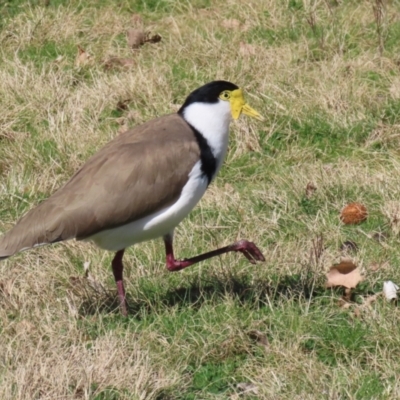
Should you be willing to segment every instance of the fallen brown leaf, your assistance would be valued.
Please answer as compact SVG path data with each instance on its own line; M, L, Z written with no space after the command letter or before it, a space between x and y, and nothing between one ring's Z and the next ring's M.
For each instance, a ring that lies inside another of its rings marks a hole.
M127 32L127 38L128 46L133 49L137 49L138 48L145 43L146 35L144 31L140 29L130 28Z
M127 99L123 100L119 100L116 106L116 109L119 111L126 111L128 108L129 103L133 100L130 99Z
M127 38L128 46L133 49L137 49L141 46L146 43L157 43L161 41L162 39L160 35L156 34L152 36L151 37L149 32L144 32L144 31L140 29L130 28L127 32Z
M374 262L374 263L371 264L369 268L371 271L375 272L379 270L381 266L379 263Z
M345 224L358 224L366 220L368 215L367 209L366 208L363 204L355 202L347 204L343 209L342 209L340 217L341 221Z
M305 194L307 198L311 198L314 194L317 189L316 185L312 182L308 182L305 190Z
M129 68L135 65L135 60L128 58L121 58L113 57L109 59L104 63L104 68L107 70L120 67L123 68Z
M162 39L162 37L160 35L156 34L150 37L150 35L146 40L145 42L148 43L157 43L161 41Z
M258 330L252 330L248 332L248 336L253 340L266 347L270 346L269 345L269 342L267 336L262 332Z
M340 264L332 266L326 275L327 279L326 288L333 287L342 286L349 289L355 288L360 281L364 278L361 276L359 268L353 263L349 261L342 261Z
M80 66L87 65L91 59L93 57L80 46L78 44L78 52L75 60L75 64L76 66Z

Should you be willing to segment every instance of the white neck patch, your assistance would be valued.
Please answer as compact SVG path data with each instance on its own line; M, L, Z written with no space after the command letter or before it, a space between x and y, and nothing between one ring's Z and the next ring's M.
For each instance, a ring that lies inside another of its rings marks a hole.
M216 103L206 103L198 102L190 104L184 109L183 116L186 121L202 134L207 141L217 161L217 173L221 166L227 150L229 137L229 125L232 119L230 105L229 101L220 100Z

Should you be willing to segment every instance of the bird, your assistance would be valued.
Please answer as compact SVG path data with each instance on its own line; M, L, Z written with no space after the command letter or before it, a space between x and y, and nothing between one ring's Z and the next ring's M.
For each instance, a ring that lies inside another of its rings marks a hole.
M166 266L169 271L179 271L201 261L229 252L240 252L252 263L265 260L261 251L254 243L247 240L240 240L230 245L189 258L175 259L173 245L174 230L192 210L202 197L222 166L228 147L230 122L243 114L263 121L262 116L245 102L243 90L231 82L219 80L208 83L191 92L177 112L152 119L117 136L90 158L64 185L48 198L29 211L7 232L0 236L0 261L10 257L19 252L40 246L73 239L94 242L98 247L115 253L111 266L116 284L120 311L125 316L129 314L123 278L123 256L126 248L138 243L158 238L163 238L166 256Z

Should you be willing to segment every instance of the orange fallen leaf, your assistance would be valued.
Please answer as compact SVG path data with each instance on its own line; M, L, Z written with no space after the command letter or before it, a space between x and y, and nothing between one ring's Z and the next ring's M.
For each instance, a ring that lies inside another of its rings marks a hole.
M329 272L326 275L327 279L326 288L341 286L350 289L356 287L359 282L363 280L363 277L361 276L359 268L353 263L349 261L344 261L339 264L331 267Z
M368 213L366 208L363 204L355 202L347 204L343 209L342 209L340 217L341 221L345 224L357 224L362 222L367 219Z

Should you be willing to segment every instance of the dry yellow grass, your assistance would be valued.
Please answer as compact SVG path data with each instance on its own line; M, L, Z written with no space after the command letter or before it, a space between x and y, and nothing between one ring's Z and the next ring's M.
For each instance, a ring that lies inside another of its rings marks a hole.
M399 199L400 51L399 1L386 2L381 37L384 47L381 55L373 7L379 2L270 0L197 2L144 2L73 2L69 5L24 5L0 24L0 232L9 229L15 220L65 182L89 156L125 128L175 110L191 90L208 81L227 78L245 88L249 102L267 118L265 124L244 119L233 125L230 149L224 170L191 216L177 229L176 254L183 257L245 237L260 245L268 259L265 264L253 267L232 254L175 274L165 271L162 243L144 243L128 251L126 259L126 283L133 314L127 321L115 311L113 278L109 267L112 256L86 243L70 242L27 252L0 263L0 399L232 399L241 397L237 384L242 381L255 383L260 399L347 399L399 398L399 310L380 300L356 317L352 308L342 311L337 304L338 294L323 290L324 273L345 254L339 249L344 240L355 240L360 250L351 256L367 278L359 296L378 291L385 279L400 283L399 260L400 203ZM163 36L160 44L147 44L134 53L126 46L125 30L141 25L131 14L140 13L145 29ZM368 207L368 221L359 227L345 228L338 217L345 203L358 200ZM111 56L135 60L131 68L103 68ZM310 252L319 234L323 234L324 250L318 262L310 261ZM269 343L266 348L248 337L252 328L266 333ZM78 45L91 55L83 65L75 65ZM89 261L94 283L84 278L83 263ZM309 181L318 189L308 199L305 191ZM117 111L117 103L128 99L128 110ZM376 231L389 236L382 243L374 239ZM307 296L315 288L313 299Z

